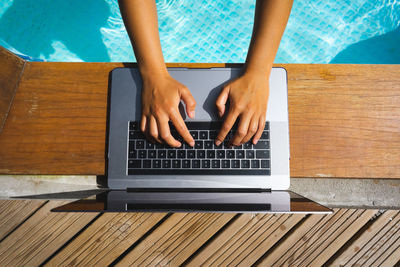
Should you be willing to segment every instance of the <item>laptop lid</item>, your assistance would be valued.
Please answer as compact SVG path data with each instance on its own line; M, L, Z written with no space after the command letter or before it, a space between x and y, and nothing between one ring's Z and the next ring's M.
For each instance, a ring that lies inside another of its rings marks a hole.
M127 175L128 147L128 121L139 121L141 117L141 77L137 68L117 68L111 72L111 88L108 155L108 185L111 189L144 188L162 187L169 188L260 188L276 190L287 190L290 184L289 159L290 155L289 142L287 91L287 77L285 68L273 68L270 77L270 89L267 116L266 120L270 122L271 176L239 175ZM224 84L228 81L237 77L241 74L242 68L230 68L191 69L183 68L168 68L170 75L188 87L197 102L195 121L211 121L220 120L215 104L217 98ZM187 121L192 120L186 116L182 107L181 112L183 118Z

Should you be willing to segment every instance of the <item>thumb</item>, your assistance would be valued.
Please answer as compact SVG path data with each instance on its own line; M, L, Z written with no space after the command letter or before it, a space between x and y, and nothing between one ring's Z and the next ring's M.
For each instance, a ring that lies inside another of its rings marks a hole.
M195 110L196 102L189 90L186 87L185 89L181 91L181 98L185 104L187 115L188 113L189 117L193 119L195 115Z
M216 101L216 105L218 109L219 113L220 118L221 117L224 115L225 111L225 106L228 99L230 88L229 86L225 87L224 87L217 99Z

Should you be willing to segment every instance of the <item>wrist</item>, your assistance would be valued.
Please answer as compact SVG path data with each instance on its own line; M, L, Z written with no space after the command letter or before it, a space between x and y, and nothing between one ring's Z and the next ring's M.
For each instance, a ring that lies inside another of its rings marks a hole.
M246 65L244 69L244 71L243 76L261 78L259 79L264 79L268 80L270 76L271 70L272 67L266 67L260 68L254 67L250 67Z
M273 60L266 60L260 61L259 59L252 57L248 57L246 60L244 68L246 74L247 73L248 73L252 75L259 75L257 76L263 75L267 75L269 78L273 64Z
M165 65L166 64L163 64L155 66L148 66L143 64L139 64L139 70L143 80L163 78L169 77L169 74Z

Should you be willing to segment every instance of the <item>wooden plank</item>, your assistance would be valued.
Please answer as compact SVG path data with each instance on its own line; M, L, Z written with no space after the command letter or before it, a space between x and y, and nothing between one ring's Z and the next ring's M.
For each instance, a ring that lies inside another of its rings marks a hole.
M385 257L381 258L386 252L392 252L399 244L397 243L400 238L400 216L396 216L393 220L382 229L376 237L377 237L372 243L373 245L367 250L363 256L356 261L356 264L364 264L368 266L375 265L380 266L380 262L385 259Z
M260 264L263 266L278 265L276 266L289 265L319 266L323 264L348 240L377 212L374 210L349 210L341 209L336 211L334 216L326 215L321 219L320 215L312 215L305 220L296 230L293 234L286 238L277 246L263 258ZM312 218L317 216L320 218Z
M49 266L61 266L72 265L95 266L106 266L111 263L162 219L166 216L166 213L106 213L101 216L91 225L69 244L65 247L46 264Z
M400 178L400 125L395 123L400 116L400 65L354 65L284 64L288 72L291 158L291 177L335 177ZM0 174L104 174L105 159L106 115L108 83L108 74L114 67L131 66L118 63L71 63L29 62L25 68L14 102L9 114L8 124L0 136ZM174 64L180 67L201 67L224 66L224 64ZM27 127L31 130L29 135L22 134Z
M397 227L397 232L394 233L394 236L389 237L387 240L388 242L383 245L371 258L366 261L366 264L371 264L370 266L374 265L379 266L392 266L396 263L399 263L400 259L400 253L396 255L396 251L398 251L400 247L400 236L398 229L399 230Z
M322 244L310 254L306 260L302 262L313 266L323 265L325 263L349 240L379 211L377 210L365 210L358 216L355 219L350 218L339 227L332 235L325 239L323 244Z
M5 124L15 93L17 89L20 78L22 74L25 63L25 61L17 56L10 52L6 49L0 46L0 103L0 135Z
M387 210L381 215L351 243L352 244L348 246L330 263L334 266L352 265L361 257L368 251L375 242L378 234L382 235L385 231L385 226L389 225L393 225L393 222L396 217L399 217L399 211L391 210Z
M303 215L273 215L251 214L243 214L225 229L217 238L213 239L210 243L191 259L187 266L199 266L203 265L208 266L210 265L215 266L223 265L224 266L235 266L239 265L248 266L252 265L281 238L285 234L305 216Z
M274 249L265 254L260 264L264 266L269 266L276 265L276 262L280 259L283 261L291 256L289 252L288 252L296 242L301 239L305 240L307 238L306 233L314 234L319 224L324 224L332 217L329 215L313 215L309 216L297 226L295 231L290 234L289 236L285 236L282 241L276 244ZM338 214L337 210L334 211Z
M339 209L332 215L312 215L309 217L318 217L316 224L310 224L310 219L308 218L300 227L296 229L296 234L284 240L284 242L274 250L269 253L260 263L263 266L267 266L274 265L281 266L285 264L290 266L296 260L305 249L315 243L319 235L329 230L329 228L333 227L355 212L355 210ZM280 253L280 257L276 255ZM284 251L280 250L284 249Z
M52 201L47 203L32 216L0 243L0 266L36 266L42 263L55 252L78 232L97 216L97 213L83 214L85 213L51 213L50 210L56 206L66 203L58 201Z
M39 200L0 200L0 241L7 235L19 226L23 221L34 213L45 203L45 201Z
M381 266L399 266L400 262L400 243L385 260L383 261Z
M118 264L118 266L134 265L135 266L149 266L157 265L164 266L166 265L177 266L181 264L187 259L211 237L228 222L235 216L235 214L225 213L226 214L216 213L191 213L187 214L183 213L175 213L164 222L152 233L147 237L123 258Z

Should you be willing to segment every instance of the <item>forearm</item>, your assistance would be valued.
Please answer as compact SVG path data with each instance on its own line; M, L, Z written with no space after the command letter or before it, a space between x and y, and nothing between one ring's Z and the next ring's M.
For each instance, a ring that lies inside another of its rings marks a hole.
M290 13L293 2L293 0L257 0L255 12L255 16L252 37L245 65L246 69L246 72L269 74L280 43L281 38L285 29Z
M167 73L166 67L164 61L159 37L156 5L154 0L118 0L124 23L132 44L142 77L150 74L163 75Z

